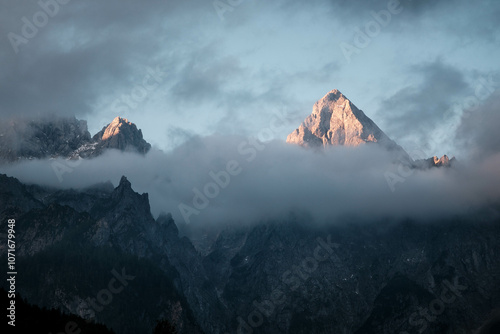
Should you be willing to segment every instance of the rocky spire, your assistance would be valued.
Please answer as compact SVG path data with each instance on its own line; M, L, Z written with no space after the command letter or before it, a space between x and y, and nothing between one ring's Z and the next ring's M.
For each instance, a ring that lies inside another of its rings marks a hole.
M143 139L142 131L138 129L136 125L124 118L116 117L112 122L105 127L92 138L99 143L100 148L107 149L107 148L118 149L123 151L128 150L136 151L140 153L147 153L152 146Z
M299 128L288 135L286 142L309 147L319 146L338 145L357 146L361 144L373 142L378 143L389 149L394 149L403 150L394 142L368 117L336 88L328 93L313 106L312 114L306 118Z

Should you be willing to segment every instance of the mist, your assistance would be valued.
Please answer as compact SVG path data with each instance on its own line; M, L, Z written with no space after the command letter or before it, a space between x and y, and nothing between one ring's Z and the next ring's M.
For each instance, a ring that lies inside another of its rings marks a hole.
M102 182L110 181L116 186L123 174L129 179L135 191L149 194L152 214L156 217L160 212L170 212L177 223L210 226L221 224L244 224L270 219L281 219L291 212L307 213L315 223L334 223L349 218L371 221L394 218L429 219L469 213L488 205L500 203L500 153L493 153L481 160L459 162L451 168L433 168L426 170L409 169L405 162L395 160L393 155L375 145L365 145L358 147L333 147L329 149L311 150L275 140L264 142L255 139L237 136L195 137L168 153L155 149L144 155L112 151L91 160L67 161L62 159L25 161L0 167L0 171L25 183L61 188L83 188Z

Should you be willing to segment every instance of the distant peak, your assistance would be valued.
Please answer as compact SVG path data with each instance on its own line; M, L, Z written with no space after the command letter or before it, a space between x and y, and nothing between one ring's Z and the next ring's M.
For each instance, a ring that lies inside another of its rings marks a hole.
M418 168L422 168L439 167L450 167L456 162L456 158L454 156L450 159L447 155L443 155L440 159L436 156L427 159L417 160L414 165Z
M387 148L393 150L402 151L402 149L395 143L368 117L359 109L337 89L334 89L329 92L321 99L314 104L312 112L302 123L297 129L288 135L287 142L304 146L311 147L337 145L356 146L367 143L378 143Z
M130 125L132 124L128 119L119 117L120 116L118 116L114 118L111 124L124 123L126 123Z
M150 150L151 145L144 140L142 132L135 124L124 118L118 116L113 119L113 121L106 126L92 138L93 140L98 143L101 149L117 149L123 151L135 151L144 154Z
M323 99L332 100L337 100L341 98L342 97L346 98L345 97L338 89L333 89L324 96Z
M123 176L122 176L120 180L120 182L118 187L122 187L131 188L131 184L128 180L127 177Z
M135 126L133 123L128 121L128 119L117 116L106 128L102 136L101 140L106 140L116 135L120 132L120 127L125 124L129 126Z

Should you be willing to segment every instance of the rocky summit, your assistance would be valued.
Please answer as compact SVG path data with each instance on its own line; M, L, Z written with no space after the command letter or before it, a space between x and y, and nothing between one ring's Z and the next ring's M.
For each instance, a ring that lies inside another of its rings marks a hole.
M150 150L151 145L143 139L142 131L134 124L123 118L117 117L92 138L87 127L87 122L74 118L52 118L33 120L13 120L3 123L0 127L0 161L15 161L25 159L39 159L60 157L69 159L90 158L97 157L109 149L113 149L136 152L144 154Z
M399 147L396 143L389 138L378 126L336 88L328 93L321 99L314 104L312 114L308 116L298 128L288 135L286 142L309 147L320 146L338 145L355 146L366 143L378 143L387 148L394 149Z
M105 127L93 137L94 141L101 142L101 147L106 148L110 148L122 150L135 150L141 153L147 153L152 146L143 139L142 131L133 123L124 118L116 117L112 122Z
M300 126L287 136L286 142L307 147L323 147L340 145L351 146L356 146L367 143L375 143L381 145L386 149L396 152L407 161L409 158L408 154L397 144L388 137L364 112L359 109L346 97L338 90L335 88L314 104L311 115L307 116Z
M358 146L364 144L375 144L380 145L384 148L395 153L394 161L403 162L412 168L425 169L433 167L449 167L453 165L456 160L454 156L451 160L446 154L440 158L435 156L430 158L415 161L408 155L404 149L386 135L363 111L359 109L345 96L339 90L335 89L328 93L321 99L314 104L312 112L302 123L299 127L287 136L287 143L295 144L306 147L351 146Z
M440 159L436 156L427 159L421 160L417 160L414 164L418 167L424 168L439 167L450 167L455 163L456 159L457 158L453 157L450 159L447 155L443 155Z

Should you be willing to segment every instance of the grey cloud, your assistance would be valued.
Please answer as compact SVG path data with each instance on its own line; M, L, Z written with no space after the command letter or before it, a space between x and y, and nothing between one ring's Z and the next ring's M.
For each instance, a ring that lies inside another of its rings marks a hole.
M51 167L52 161L31 161L12 166L2 166L0 170L25 182L41 183L59 187L81 187L110 180L116 185L121 175L126 175L137 192L149 192L152 210L155 215L162 211L171 211L178 223L184 221L179 207L181 203L194 208L193 200L197 190L206 193L205 187L210 183L214 184L213 175L228 169L227 163L233 159L241 169L240 173L232 176L225 186L219 188L217 195L209 199L208 205L189 217L190 223L211 226L215 224L240 224L281 217L291 211L308 212L317 223L340 221L348 217L371 221L379 219L404 218L421 219L441 217L468 212L500 200L500 174L496 167L500 161L500 154L495 154L476 164L458 166L454 169L435 169L414 172L397 185L395 192L391 192L386 180L385 174L396 169L387 153L369 145L356 148L338 147L322 152L317 152L281 142L273 141L253 147L248 138L237 136L214 136L207 138L194 138L168 154L157 151L150 152L146 157L112 152L96 159L84 161L73 168L71 173L63 174L64 182L60 184Z
M166 131L167 135L168 143L170 149L172 149L192 139L197 136L191 131L188 129L183 128L174 126L169 126Z
M226 94L227 84L234 80L236 82L241 80L243 70L239 64L239 60L234 57L221 57L215 54L215 45L212 44L192 53L188 61L177 74L174 85L171 90L171 97L182 102L190 104L198 104L207 100L215 100Z
M421 83L402 88L392 96L382 102L378 114L384 120L382 126L391 137L403 145L413 142L428 143L433 134L439 126L448 121L453 114L450 110L457 99L473 92L472 88L467 84L465 75L457 69L438 60L435 62L414 66L409 75L413 77L421 78Z
M1 10L2 45L2 63L7 65L0 72L0 79L2 83L0 112L1 116L14 115L41 115L52 113L68 116L75 114L81 116L93 112L92 107L103 97L119 92L134 83L147 66L154 67L160 63L170 63L163 54L166 47L181 38L179 29L176 25L177 13L188 8L184 2L170 1L138 2L134 1L72 2L66 5L61 5L57 14L49 19L46 25L39 28L36 36L28 39L28 43L19 45L19 53L15 53L7 37L9 31L22 36L23 16L32 21L33 13L42 11L36 2L22 2L13 7L3 2L2 7L10 6L8 11ZM198 11L192 11L193 16L184 18L189 24L189 18L196 21L196 15L202 12L202 2L198 1Z
M500 153L500 137L499 133L500 121L500 91L497 89L495 93L488 98L484 103L465 111L461 118L461 121L455 135L455 139L464 150L469 153L469 157L476 160L481 160L493 155Z

